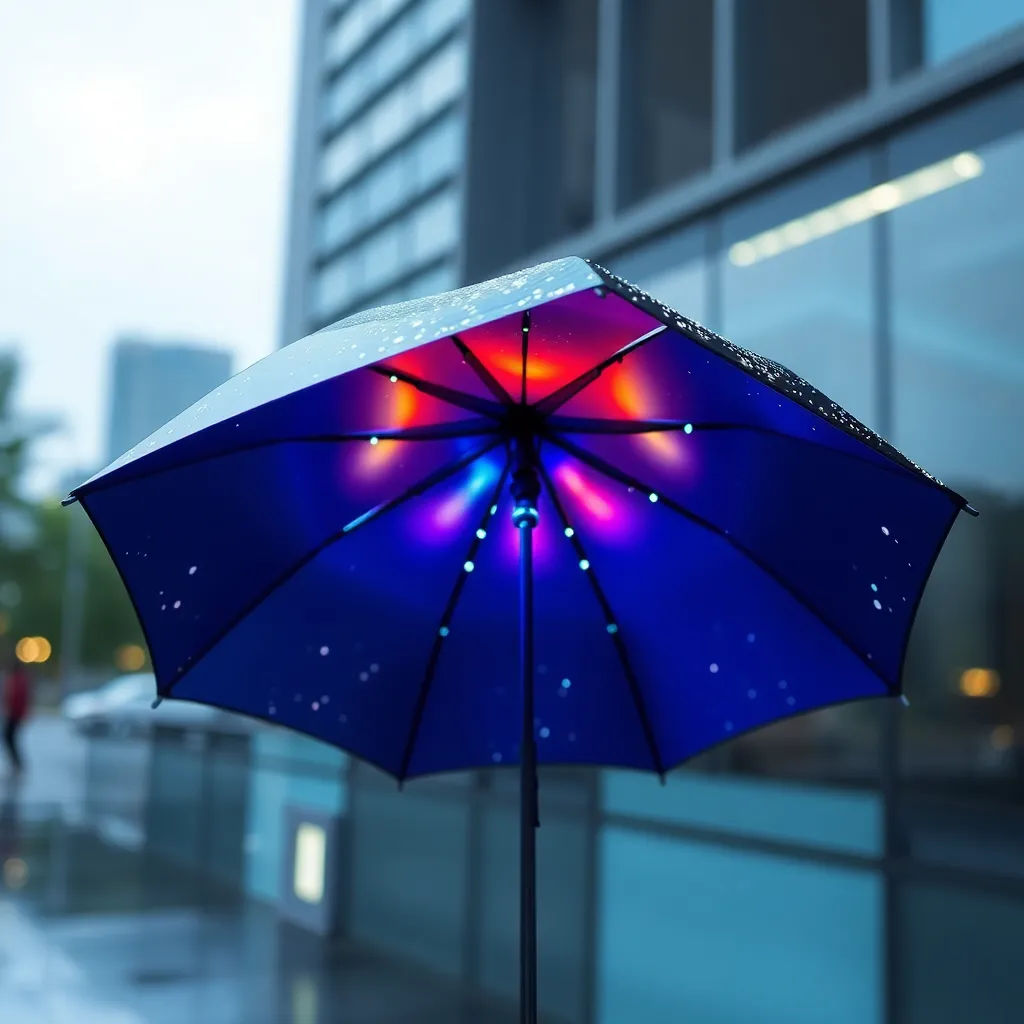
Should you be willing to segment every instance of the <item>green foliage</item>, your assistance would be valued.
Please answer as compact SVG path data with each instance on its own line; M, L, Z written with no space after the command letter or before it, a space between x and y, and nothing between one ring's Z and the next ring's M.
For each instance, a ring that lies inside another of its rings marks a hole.
M0 656L6 657L21 636L45 636L54 648L49 662L37 668L40 675L54 676L60 671L61 655L60 645L73 529L76 518L86 516L80 506L62 508L58 502L32 503L22 497L20 487L31 458L33 444L46 430L18 420L12 405L19 369L16 355L0 352L0 525L16 517L19 529L0 528L0 597L15 598L0 606ZM93 527L85 521L81 529L84 596L82 640L79 662L83 668L115 670L114 651L123 644L143 644L141 629L113 562Z

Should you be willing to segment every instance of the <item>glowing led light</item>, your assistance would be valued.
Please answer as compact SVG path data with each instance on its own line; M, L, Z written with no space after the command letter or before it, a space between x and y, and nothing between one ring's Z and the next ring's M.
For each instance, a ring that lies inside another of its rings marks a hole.
M569 689L571 686L571 680L568 678L563 678L561 682L562 689Z
M541 738L548 738L550 735L550 729L547 727L543 727L539 730L539 734Z
M474 570L475 566L473 562L468 559L464 564L463 568L465 572L470 573Z
M590 570L590 562L586 559L581 559L579 562L579 568L584 571Z
M442 637L447 637L449 634L449 629L446 625L439 628L439 635Z
M693 425L690 423L686 423L683 429L685 434L691 434L693 431Z
M658 495L653 492L649 494L649 501L652 503L657 503L659 499Z
M379 442L379 438L375 436L374 436L370 438L370 444L373 445L377 445Z
M872 591L877 593L878 589L877 585L873 583L869 585Z
M481 528L476 531L476 537L482 541L486 536L486 530Z
M881 529L884 535L889 536L890 532L888 528L884 526Z
M984 164L978 154L964 152L874 187L735 244L729 250L729 260L736 267L748 267L759 261L793 249L977 177L983 173Z
M490 510L490 514L493 515L497 512L498 507L496 504L491 506Z
M397 383L398 381L398 377L394 375L391 375L389 379L391 383Z
M608 623L606 627L608 634L615 634L618 632L618 628L617 624L613 623Z

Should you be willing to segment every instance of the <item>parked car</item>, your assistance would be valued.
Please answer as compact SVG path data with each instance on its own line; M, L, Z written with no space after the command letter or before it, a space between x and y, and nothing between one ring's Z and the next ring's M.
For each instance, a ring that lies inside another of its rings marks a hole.
M70 695L63 703L63 714L79 732L90 734L100 733L123 736L146 732L157 725L179 728L212 729L236 731L249 728L246 720L217 709L187 701L166 700L156 710L151 707L156 694L155 677L150 673L134 673L117 677L97 689Z

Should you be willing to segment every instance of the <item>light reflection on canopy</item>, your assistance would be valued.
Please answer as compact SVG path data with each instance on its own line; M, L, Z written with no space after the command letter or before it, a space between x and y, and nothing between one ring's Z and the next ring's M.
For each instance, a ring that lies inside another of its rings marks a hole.
M401 381L392 381L384 393L386 397L379 412L379 422L382 429L399 430L415 424L420 404L420 394L413 386ZM354 464L355 474L362 480L374 479L391 466L402 442L391 440L381 440L375 443L367 443L362 446Z
M596 532L610 540L623 540L634 535L638 521L636 508L628 506L625 491L621 495L613 492L612 485L588 471L574 461L564 460L555 466L552 472L552 479L570 522L583 527L585 532Z
M656 416L656 406L646 381L634 371L616 373L611 385L611 396L617 408L617 418L636 419L648 419ZM666 466L681 467L687 462L685 448L677 434L663 432L634 435L637 445L645 454Z
M445 542L452 532L458 530L468 530L467 516L476 506L481 495L496 485L501 473L501 466L497 459L484 457L474 463L470 476L464 483L449 488L429 504L427 514L417 520L423 524L421 539L428 542L435 541L439 543Z

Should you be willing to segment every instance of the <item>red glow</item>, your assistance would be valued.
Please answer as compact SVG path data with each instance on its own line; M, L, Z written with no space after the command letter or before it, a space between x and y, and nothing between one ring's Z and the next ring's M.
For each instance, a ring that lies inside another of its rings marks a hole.
M608 522L614 519L615 512L611 504L595 491L593 487L571 466L563 464L556 473L558 479L566 488L580 503L586 511L596 519L603 522Z

